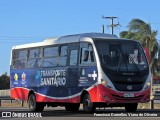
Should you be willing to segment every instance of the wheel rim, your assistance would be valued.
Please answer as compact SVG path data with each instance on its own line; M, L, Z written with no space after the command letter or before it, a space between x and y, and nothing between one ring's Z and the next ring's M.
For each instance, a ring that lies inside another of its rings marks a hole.
M89 109L90 101L91 100L87 99L84 101L84 109L87 110Z
M29 105L30 105L30 109L33 109L35 105L34 99L31 97Z

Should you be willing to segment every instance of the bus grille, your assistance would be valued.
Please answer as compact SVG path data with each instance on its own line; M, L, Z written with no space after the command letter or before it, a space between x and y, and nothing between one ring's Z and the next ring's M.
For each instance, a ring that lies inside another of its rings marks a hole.
M148 76L149 75L137 76L129 76L125 75L127 76L121 75L122 76L118 75L117 76L115 75L108 75L109 78L112 82L116 90L121 91L141 91L143 88L145 83Z
M143 89L144 83L118 83L115 82L113 83L115 87L118 91L141 91Z

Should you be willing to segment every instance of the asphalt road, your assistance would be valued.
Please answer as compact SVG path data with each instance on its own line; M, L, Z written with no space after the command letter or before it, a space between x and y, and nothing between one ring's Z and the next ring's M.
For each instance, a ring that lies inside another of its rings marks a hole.
M6 119L17 120L17 118L23 119L34 120L36 119L41 120L41 119L44 120L76 120L91 120L95 119L102 120L134 120L132 119L139 120L137 119L144 120L158 120L160 119L160 109L158 110L141 109L134 113L128 113L123 109L97 109L95 113L90 114L82 112L84 111L82 110L77 111L79 112L69 112L64 110L66 109L62 108L58 107L59 108L44 108L46 109L42 112L33 113L28 110L28 108L6 108L0 107L0 119ZM156 117L157 114L159 117Z

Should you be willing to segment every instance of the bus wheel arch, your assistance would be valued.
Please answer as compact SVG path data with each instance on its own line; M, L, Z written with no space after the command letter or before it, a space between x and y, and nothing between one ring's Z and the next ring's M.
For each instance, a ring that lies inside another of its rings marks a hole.
M30 111L34 112L39 111L43 111L44 107L44 104L42 103L36 102L36 96L33 90L31 90L28 95L28 106L30 110Z
M28 94L28 96L27 103L29 101L29 97L31 94L35 95L34 91L32 90L30 90Z
M81 92L80 102L83 103L83 99L86 94L89 94L89 92L85 90L83 90L82 94Z
M84 90L81 95L81 101L83 104L83 110L88 113L93 113L95 111L96 107L92 101L91 103L91 100L89 92L88 92L85 90Z

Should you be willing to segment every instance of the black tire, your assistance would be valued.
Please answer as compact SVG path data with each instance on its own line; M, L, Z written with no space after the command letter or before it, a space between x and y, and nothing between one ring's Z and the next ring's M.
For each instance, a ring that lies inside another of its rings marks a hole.
M34 94L31 94L29 97L28 102L29 110L33 112L39 111L43 111L44 107L45 106L41 103L36 102L36 98Z
M128 112L136 112L138 105L138 103L129 103L125 105L125 110Z
M88 113L93 113L94 112L96 108L94 104L93 105L93 101L92 103L89 95L90 94L86 94L83 99L83 110Z
M75 112L79 110L80 104L78 103L72 103L70 104L71 103L65 105L66 112L67 111L74 111Z

